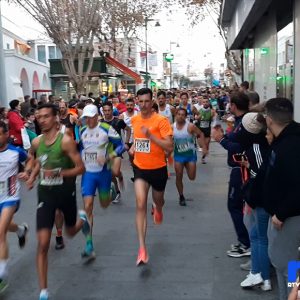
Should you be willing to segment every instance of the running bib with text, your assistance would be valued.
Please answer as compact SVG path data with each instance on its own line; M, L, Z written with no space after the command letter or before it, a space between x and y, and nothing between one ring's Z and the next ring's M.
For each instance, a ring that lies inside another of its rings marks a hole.
M208 121L200 121L200 127L203 128L208 128L210 124L210 122Z
M40 174L41 181L40 184L43 185L49 186L62 185L63 183L63 177L61 177L60 172L61 172L61 168L57 168L53 169L41 169Z
M177 148L178 153L182 153L186 152L190 150L190 147L188 142L184 143L178 144L177 145L176 144Z
M96 163L97 161L97 152L85 152L84 154L84 158L85 162L90 163Z
M145 139L137 138L135 140L135 152L146 153L150 153L151 147L151 143L149 139Z

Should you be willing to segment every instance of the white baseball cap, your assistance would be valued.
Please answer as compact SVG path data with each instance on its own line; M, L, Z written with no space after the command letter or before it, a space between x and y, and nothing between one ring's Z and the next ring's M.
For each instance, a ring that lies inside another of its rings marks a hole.
M82 114L81 118L88 117L93 117L98 114L98 110L97 106L96 106L92 104L88 104L90 105L86 105L83 110L83 114Z

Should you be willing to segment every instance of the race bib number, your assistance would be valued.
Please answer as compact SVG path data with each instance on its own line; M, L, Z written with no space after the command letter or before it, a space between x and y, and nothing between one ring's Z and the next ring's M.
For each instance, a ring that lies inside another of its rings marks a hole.
M97 161L97 153L95 152L85 152L84 154L84 158L85 162L90 163L96 163Z
M135 152L144 153L150 153L151 147L151 143L149 139L141 139L137 138L139 139L135 139Z
M188 151L189 149L189 144L187 143L181 143L183 144L179 144L178 143L177 148L178 153L183 153Z
M7 192L7 182L5 181L0 181L0 195L5 195Z
M209 126L209 121L200 121L200 127L203 128L208 128Z
M60 174L61 172L61 168L55 168L57 169L52 169L48 170L44 169L41 169L40 174L41 181L40 182L41 185L50 186L62 185L63 183L63 176L62 178Z

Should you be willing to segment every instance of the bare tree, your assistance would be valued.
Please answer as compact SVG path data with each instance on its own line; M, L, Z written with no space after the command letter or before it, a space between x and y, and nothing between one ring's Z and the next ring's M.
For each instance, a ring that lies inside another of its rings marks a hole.
M62 52L62 64L71 82L77 93L83 93L87 81L93 65L94 55L94 45L97 41L101 46L101 42L114 44L118 35L122 34L127 38L135 31L137 27L143 24L145 17L149 16L158 11L161 6L158 1L150 0L76 0L10 0L21 6L44 27L49 36Z

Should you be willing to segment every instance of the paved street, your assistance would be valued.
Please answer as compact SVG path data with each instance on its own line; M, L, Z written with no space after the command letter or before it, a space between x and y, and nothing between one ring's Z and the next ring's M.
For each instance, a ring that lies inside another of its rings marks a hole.
M245 259L228 258L225 254L230 244L235 242L232 224L226 206L227 181L229 170L226 166L226 154L219 145L213 143L211 154L206 165L198 164L198 174L195 183L185 182L185 196L191 199L186 207L179 207L174 175L168 182L166 195L165 218L162 226L154 226L149 212L149 221L147 241L150 260L147 266L136 268L135 263L138 247L135 228L135 206L133 186L130 180L131 171L126 161L125 166L126 190L123 194L123 201L118 205L112 205L106 210L101 210L96 201L94 236L94 242L97 259L89 265L83 265L80 256L85 241L81 232L72 240L66 240L66 249L59 251L54 250L54 239L52 242L49 257L49 288L51 299L64 300L128 299L133 300L179 300L183 299L212 300L235 300L276 299L276 290L271 292L263 292L258 289L251 291L244 291L238 286L248 273L239 269L239 264L245 261ZM35 235L35 215L36 191L24 191L22 205L16 217L16 221L25 221L29 223L30 229L28 244L24 250L18 249L16 236L10 233L10 287L1 299L10 300L29 300L38 298L38 288L35 261L36 240ZM79 208L81 206L81 197L78 197Z

